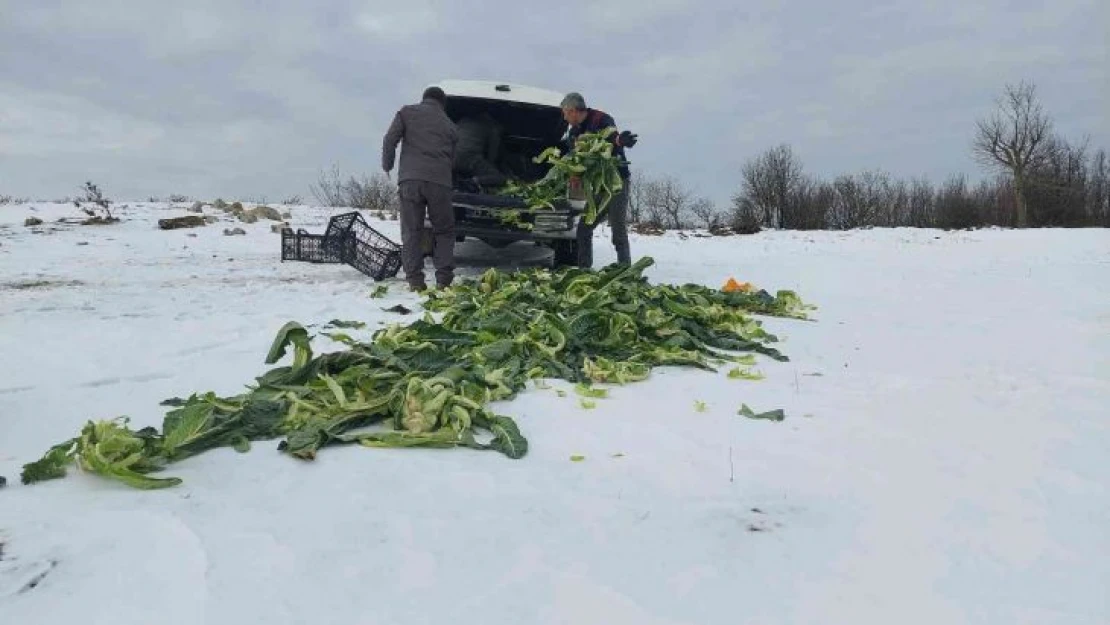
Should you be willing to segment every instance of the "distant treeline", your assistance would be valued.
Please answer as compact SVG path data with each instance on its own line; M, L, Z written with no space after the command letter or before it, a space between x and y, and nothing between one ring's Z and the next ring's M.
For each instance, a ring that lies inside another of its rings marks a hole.
M761 227L804 230L873 227L923 227L955 229L991 226L1014 227L1110 227L1110 160L1105 149L1092 150L1086 142L1072 143L1052 132L1052 123L1037 102L1032 84L1008 85L993 117L978 121L971 149L976 158L996 175L972 186L964 175L956 175L937 185L925 179L900 180L881 170L841 175L830 181L808 176L789 145L777 145L743 165L739 190L726 210L695 196L673 177L655 178L641 176L634 180L631 200L633 221L662 228L703 227L729 227L741 231L753 231Z

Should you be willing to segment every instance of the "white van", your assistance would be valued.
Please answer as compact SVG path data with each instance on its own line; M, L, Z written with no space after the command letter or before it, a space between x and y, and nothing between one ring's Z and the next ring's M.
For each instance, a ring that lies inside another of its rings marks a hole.
M487 112L504 128L498 168L507 175L525 181L534 181L544 177L549 166L536 164L531 160L547 148L558 144L566 129L560 107L564 93L516 84L467 80L445 80L431 85L442 89L447 96L446 113L456 123L465 116ZM463 179L455 181L454 204L458 242L473 237L495 247L502 247L516 241L531 241L554 249L554 266L578 265L576 233L582 210L581 203L558 202L554 209L522 214L520 220L525 226L511 225L504 218L508 210L527 208L523 201L471 186Z

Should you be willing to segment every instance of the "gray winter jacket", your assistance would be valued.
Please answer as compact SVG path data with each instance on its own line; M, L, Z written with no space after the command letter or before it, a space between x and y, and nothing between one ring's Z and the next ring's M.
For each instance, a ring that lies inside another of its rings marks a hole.
M403 140L397 181L419 180L452 187L452 171L458 139L458 130L446 113L440 103L432 99L426 99L418 104L406 105L397 112L383 140L382 155L382 169L388 173L393 169L397 145Z

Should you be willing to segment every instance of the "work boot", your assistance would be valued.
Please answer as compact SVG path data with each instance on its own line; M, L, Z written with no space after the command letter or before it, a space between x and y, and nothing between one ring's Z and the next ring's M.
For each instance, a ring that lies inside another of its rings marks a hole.
M408 288L411 292L420 293L427 291L427 285L424 283L418 283L414 284L410 284Z

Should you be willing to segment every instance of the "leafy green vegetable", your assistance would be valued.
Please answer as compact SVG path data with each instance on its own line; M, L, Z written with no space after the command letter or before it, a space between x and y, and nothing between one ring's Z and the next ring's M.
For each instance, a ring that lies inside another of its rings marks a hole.
M582 383L575 384L575 392L582 397L593 398L604 398L608 397L608 389L592 387Z
M480 276L425 295L423 317L407 325L393 324L375 331L367 342L336 334L346 350L314 355L307 329L294 321L282 325L266 356L266 364L275 365L293 348L292 364L264 371L242 394L222 398L210 392L167 399L162 427L131 431L125 418L87 423L77 437L50 448L41 459L24 465L22 480L27 484L64 477L70 464L138 488L161 488L178 484L180 479L151 476L167 465L220 446L247 452L253 441L279 439L278 449L294 458L311 462L323 447L350 443L372 448L464 448L495 451L513 459L525 457L529 444L512 418L491 412L490 403L511 399L534 382L555 378L572 384L583 408L593 408L610 390L596 384L624 384L645 379L658 366L687 366L711 371L728 362L751 367L758 353L783 362L788 359L770 345L778 339L764 330L752 313L805 319L809 307L795 297L728 293L697 285L651 285L642 274L654 261L645 257L630 266L611 265L597 271L576 268L532 269L509 274L491 268ZM740 413L751 418L782 420L782 410L756 414L745 405ZM333 320L330 325L358 324Z
M162 466L153 450L160 446L159 437L148 429L132 432L127 426L128 418L123 417L112 420L88 421L78 437L54 446L40 460L24 465L21 480L24 484L65 477L67 465L76 464L80 469L118 480L130 486L142 489L154 489L177 485L181 482L179 478L151 478L144 474L159 470Z
M360 329L366 326L366 322L356 321L352 321L333 319L324 327L330 327L342 329Z
M570 457L570 461L575 462L580 462L585 460L585 456L581 455L571 455Z
M613 197L623 189L623 183L619 171L620 159L613 155L613 145L609 137L616 132L616 128L607 128L594 133L584 133L578 137L574 151L564 155L558 147L548 148L533 159L535 163L551 165L547 177L532 183L511 182L502 190L502 194L518 197L524 200L528 206L528 211L505 211L504 222L529 229L530 224L520 221L523 213L555 208L557 202L566 197L569 182L572 177L580 178L584 188L586 203L583 219L587 224L593 224L604 213Z
M109 421L89 422L85 427L77 445L76 461L80 468L120 481L130 486L141 489L158 489L181 484L180 478L153 478L145 474L162 469L157 457L150 453L149 445L157 445L157 436L133 432L126 427L127 418Z
M370 297L375 299L384 297L388 293L389 289L388 285L383 284L378 286L370 292Z
M708 411L708 406L705 401L696 400L694 403L695 410L700 413Z
M338 332L334 333L322 332L319 334L337 342L353 346L358 343L354 338L347 334Z
M781 409L777 409L760 413L756 413L747 405L744 403L738 413L743 416L754 419L759 419L775 421L783 421L785 417L785 412Z
M21 480L23 484L31 484L47 480L61 478L67 474L66 467L72 463L74 452L78 440L76 438L54 446L39 460L24 465Z
M293 369L296 370L302 367L311 359L312 353L310 345L310 338L305 328L296 322L288 322L279 331L265 360L265 364L272 364L284 357L287 347L292 344L295 350Z
M527 453L528 445L527 440L523 437L514 421L510 418L505 416L488 416L483 415L476 415L475 424L481 427L488 429L494 433L494 437L490 443L482 448L498 451L513 459L520 459Z
M759 372L748 369L735 368L729 371L728 376L731 379L760 380L764 379L765 375Z
M288 403L282 400L254 397L219 399L212 392L201 395L193 395L180 407L167 413L163 422L161 455L167 460L179 460L216 447L230 446L240 451L250 450L250 441L271 438L286 414Z

